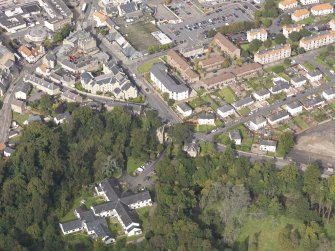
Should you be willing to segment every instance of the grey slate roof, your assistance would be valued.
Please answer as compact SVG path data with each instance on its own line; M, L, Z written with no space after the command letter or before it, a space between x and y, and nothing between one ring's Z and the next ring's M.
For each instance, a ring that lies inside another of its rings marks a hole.
M234 109L230 104L227 104L223 106L218 108L217 110L222 112L223 113L230 111Z
M261 90L254 93L257 94L257 95L262 97L263 96L268 95L270 92L266 89L262 89L264 90Z
M287 116L289 116L289 113L288 112L283 110L284 111L277 112L279 113L274 114L269 117L269 120L274 121L278 120Z
M254 118L249 121L256 125L262 124L262 123L266 122L266 119L265 118L261 116L258 116Z
M291 102L293 103L289 103L288 106L287 104L288 108L293 109L295 109L302 106L300 102Z
M167 72L168 68L162 63L157 63L152 66L151 72L160 82L164 84L164 85L169 91L178 93L188 91L188 88L183 84L178 84L169 76Z
M240 131L234 130L229 132L229 137L233 140L241 140L241 136L239 132Z
M292 78L291 81L297 83L304 81L307 81L307 78L303 76L299 76Z
M250 104L254 102L252 98L249 96L247 97L246 97L237 101L233 104L234 106L234 107L238 108L244 106L248 104Z
M130 195L123 197L120 199L124 204L128 206L132 204L151 199L151 197L148 191L144 191L142 192L141 192Z
M328 95L332 95L335 94L335 88L330 88L328 89L327 89L323 92Z
M317 70L315 70L311 72L308 72L308 75L312 77L316 77L317 76L322 75L321 71Z
M271 146L277 146L277 142L272 140L261 140L260 143L260 145Z
M128 2L130 3L122 4L119 6L121 10L122 11L127 14L130 13L137 11L138 7L137 9L137 4L134 2Z
M64 232L65 232L77 229L82 227L82 221L79 219L77 219L72 221L61 223L60 224Z
M118 200L121 195L121 191L118 184L116 180L112 179L106 179L102 181L101 184L102 189L104 190L107 197L109 201L113 201Z
M181 103L177 105L183 112L192 111L192 109L189 105L184 102L182 103Z
M126 228L134 222L138 222L137 218L133 212L125 205L122 202L118 202L116 207L115 209L125 226Z
M22 83L24 84L20 84L18 89L17 92L21 91L22 92L28 95L31 89L31 85L28 83Z
M215 119L215 118L214 114L210 113L203 113L199 114L198 118L201 119Z

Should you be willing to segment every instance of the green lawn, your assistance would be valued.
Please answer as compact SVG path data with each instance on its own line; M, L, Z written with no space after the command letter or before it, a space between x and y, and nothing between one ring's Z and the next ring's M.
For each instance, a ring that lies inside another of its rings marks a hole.
M227 87L222 89L218 91L217 90L218 95L224 99L227 103L232 103L236 101L236 96L232 89L229 87Z
M258 236L258 246L257 251L287 251L281 247L278 238L279 232L288 224L292 225L293 229L297 229L303 222L292 218L288 218L283 216L274 218L270 216L260 219L254 219L250 218L244 223L242 228L239 234L237 239L239 243L236 243L236 250L248 250L242 248L243 243L248 243L248 237L255 234ZM294 251L302 251L304 250L301 245L300 247Z
M242 137L242 142L240 146L237 146L237 149L243 151L249 152L253 143L253 135L249 135L248 130L244 125L239 125L236 129L239 131Z
M216 111L219 106L216 101L211 98L210 95L206 95L206 96L201 97L204 101L210 103L211 108L215 111Z
M143 74L150 71L153 64L157 63L162 61L160 57L158 57L146 62L138 67L137 70L139 73Z
M309 62L305 61L303 64L304 67L309 71L314 71L315 69L315 67Z
M293 118L294 123L300 128L303 129L303 130L308 128L309 127L307 123L305 122L301 116L297 116Z
M207 102L202 99L201 97L198 97L194 99L188 102L188 104L193 108L191 109L195 109L195 108L206 104Z
M290 78L286 73L282 72L283 73L279 73L278 75L288 81L290 81Z
M144 161L139 160L135 159L134 159L131 157L129 157L127 163L127 173L131 175L135 175L135 171L136 169L144 164Z
M216 128L216 126L212 125L195 125L195 131L198 132L207 132L212 130Z
M273 72L274 73L278 73L276 74L283 72L284 72L285 68L283 64L279 64L277 65L265 68L264 70L269 73Z
M320 110L316 110L312 112L312 115L314 119L318 122L321 122L327 119L328 119L328 117L326 113L324 111Z
M28 114L21 114L14 112L12 112L12 120L16 121L20 126L23 126L23 122L27 120L29 116Z
M251 110L247 107L244 107L240 109L239 108L238 112L241 116L245 116L249 114Z

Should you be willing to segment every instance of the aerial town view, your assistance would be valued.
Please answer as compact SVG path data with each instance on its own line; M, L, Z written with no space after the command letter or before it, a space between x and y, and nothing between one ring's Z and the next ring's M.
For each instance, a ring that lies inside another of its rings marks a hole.
M0 0L0 251L87 251L224 251L335 251L335 0L65 0Z

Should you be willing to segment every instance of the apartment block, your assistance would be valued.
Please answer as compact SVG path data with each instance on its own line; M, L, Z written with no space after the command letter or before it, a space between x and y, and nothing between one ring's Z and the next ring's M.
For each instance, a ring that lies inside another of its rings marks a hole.
M315 35L310 35L312 36L305 37L300 40L299 46L305 49L306 51L311 50L327 45L331 44L335 42L335 31L324 31L326 32L321 32Z
M287 38L288 38L290 33L294 32L298 32L303 29L303 26L301 25L295 24L291 24L293 25L284 25L283 28L283 35Z
M296 0L284 0L278 3L280 4L278 5L279 9L283 10L287 10L295 8L298 6L298 1Z
M278 61L279 60L290 57L291 55L291 46L288 44L284 44L286 45L278 46L274 47L274 48L258 52L254 55L254 61L259 63L262 64L266 64Z
M321 16L331 14L334 12L334 8L333 7L330 3L322 3L324 4L319 4L312 7L311 10L312 15L317 16Z
M247 32L247 40L250 42L256 39L263 41L267 40L268 36L267 35L267 31L263 28L259 28L261 29L253 29Z
M310 15L310 11L307 9L301 9L294 11L291 15L291 19L296 22L303 20L309 17Z

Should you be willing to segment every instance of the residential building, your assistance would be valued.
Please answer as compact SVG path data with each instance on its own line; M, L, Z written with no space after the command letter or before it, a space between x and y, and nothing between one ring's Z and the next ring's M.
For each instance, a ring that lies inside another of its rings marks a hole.
M215 115L211 113L201 113L198 117L198 124L201 125L215 125Z
M319 3L319 0L299 0L302 6L303 5L310 5Z
M235 110L234 109L230 104L227 104L223 106L218 108L217 110L217 114L223 118L225 118L231 115L235 114Z
M261 151L272 152L276 152L277 142L272 140L261 140L260 143L260 149Z
M199 143L194 140L191 143L187 144L186 143L183 147L183 151L187 153L190 157L196 157L198 154L200 150L200 148Z
M317 70L313 70L315 71L307 72L306 76L307 78L310 82L315 82L321 80L323 76L321 71Z
M0 44L0 68L1 70L5 70L8 69L7 65L9 64L13 64L15 61L15 57L13 53L6 47L4 45Z
M29 118L22 123L25 125L29 125L31 123L36 122L40 122L38 123L42 122L42 120L40 116L38 115L33 115L31 114L27 117Z
M138 91L136 87L128 78L123 72L116 76L114 73L109 73L105 74L95 77L89 72L83 72L81 75L81 83L83 88L94 94L103 93L112 93L115 98L120 99L126 100L136 98L138 95Z
M301 101L302 104L305 110L309 111L314 109L317 108L321 107L325 105L325 100L320 96L315 96L315 97L304 99L306 100Z
M283 110L283 111L278 112L274 114L267 118L268 122L270 125L274 125L286 120L290 118L289 114L288 112Z
M284 92L288 92L288 91L290 87L289 83L285 81L280 81L282 80L278 81L277 81L275 85L268 90L273 94L278 94Z
M5 147L4 152L4 157L9 157L16 151L10 147Z
M36 70L35 70L38 75L43 75L45 77L49 76L51 73L50 69L49 69L47 64L43 63L37 67Z
M133 2L128 2L117 6L119 14L119 16L126 16L126 18L133 18L133 17L137 18L143 14L141 10L139 10L137 3Z
M191 115L192 115L192 108L186 103L180 103L176 105L176 109L183 117L187 117Z
M73 92L69 90L65 90L67 91L62 92L60 99L61 97L61 99L66 101L69 102L82 102L83 100L83 99L80 95Z
M254 103L254 100L249 96L246 97L241 99L233 103L232 105L236 110L240 109L244 107L246 107Z
M335 98L335 88L333 87L334 88L330 88L323 91L322 94L323 98L327 100L327 101L331 100Z
M269 98L270 98L271 93L266 89L262 89L264 90L257 91L252 94L254 98L258 101L263 101Z
M256 39L259 39L257 40L263 41L267 40L268 36L267 32L264 28L260 28L258 29L253 29L249 31L247 31L247 38L248 42L250 42Z
M107 26L107 22L106 22L108 17L101 12L99 11L95 11L93 14L93 19L95 22L95 26L98 27L103 27Z
M199 81L199 76L192 68L185 59L174 50L170 50L167 54L167 62L171 67L176 68L178 72L179 72L183 79L192 83Z
M207 46L206 48L202 43L197 45L188 44L184 45L180 50L180 52L183 56L187 58L192 57L193 57L204 54L204 52L205 54L208 50Z
M298 6L298 1L296 0L284 0L278 3L280 4L278 5L279 9L283 10L287 10L295 8Z
M257 131L262 128L266 126L267 125L267 121L264 117L260 116L258 116L250 120L248 128L253 131Z
M297 9L299 10L295 10L291 15L291 19L296 22L302 21L303 20L309 17L310 15L310 11L307 9Z
M319 4L312 7L311 10L312 15L317 16L321 16L330 14L334 13L334 8L331 3L321 3L323 4Z
M295 76L297 77L293 77L291 80L291 84L295 87L298 88L302 86L307 83L307 78L303 76Z
M220 33L217 33L214 38L214 42L221 50L223 52L233 58L240 58L240 49L233 43L230 40Z
M303 48L307 51L311 50L327 45L331 44L335 42L335 31L325 31L317 34L312 35L307 37L302 38L300 41L299 46Z
M286 109L288 113L292 116L295 116L303 111L303 107L301 103L299 102L294 102L287 104Z
M293 24L289 25L284 25L283 28L283 35L287 38L288 38L290 33L294 32L298 32L303 29L303 25L297 24Z
M246 79L257 76L261 75L263 72L263 68L261 64L257 63L247 63L245 64L244 64L240 67L236 67L232 69L231 73L233 73L239 81L241 79Z
M205 88L209 90L211 89L215 89L224 86L228 86L226 85L232 84L236 82L236 78L235 75L229 72L224 72L216 76L203 80L203 84Z
M19 15L11 16L9 17L5 15L2 15L0 18L0 27L10 33L15 33L19 30L23 29L27 27L26 21L24 20L23 16Z
M168 93L170 99L177 100L181 100L185 99L189 97L189 90L187 86L183 84L178 84L169 76L168 72L168 68L162 63L157 63L152 66L150 73L150 77L153 82L159 90L163 93Z
M38 0L38 1L40 5L45 11L48 15L49 18L44 21L45 28L46 27L54 32L55 32L61 29L66 25L70 25L73 17L73 13L72 12L62 0Z
M254 61L257 62L261 64L267 64L278 61L282 59L287 58L291 56L291 46L288 44L284 44L286 45L277 46L273 48L270 49L257 52L254 56Z
M115 242L115 240L112 236L107 226L106 217L116 217L121 225L125 233L128 237L140 234L142 233L138 219L134 211L134 209L152 205L150 194L146 191L135 194L123 194L116 180L110 179L105 179L95 187L96 194L104 198L106 202L104 203L93 206L88 210L83 205L76 209L74 213L77 218L76 220L64 223L60 223L60 227L64 235L80 231L84 231L96 238L100 238L104 243L109 244Z
M236 145L241 145L242 141L242 138L239 131L238 130L234 130L229 132L229 136L230 140L232 140L235 144Z
M32 84L35 88L44 92L50 95L55 95L59 93L60 93L60 88L51 82L49 82L42 78L38 77L34 75L26 75L23 79L24 82Z
M67 111L65 113L57 114L54 118L55 125L56 124L58 125L70 120L71 118L71 116L69 112Z
M203 70L209 71L218 69L222 68L222 66L223 62L224 64L225 58L219 55L219 56L210 57L206 59L200 60L198 64Z
M40 46L33 48L29 49L28 47L24 46L20 46L18 50L18 51L28 63L34 63L44 55L45 53L44 47L41 44Z
M13 99L13 101L11 103L11 107L12 111L17 112L15 113L19 113L21 114L25 112L26 106L25 102L17 99Z
M335 31L335 19L332 19L329 23L329 25L332 31Z
M31 90L31 85L27 83L23 83L22 85L21 83L15 93L15 98L18 99L23 100L27 100L29 94Z

